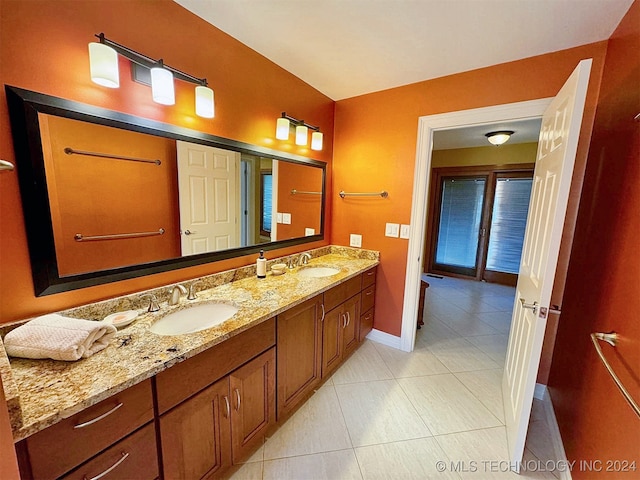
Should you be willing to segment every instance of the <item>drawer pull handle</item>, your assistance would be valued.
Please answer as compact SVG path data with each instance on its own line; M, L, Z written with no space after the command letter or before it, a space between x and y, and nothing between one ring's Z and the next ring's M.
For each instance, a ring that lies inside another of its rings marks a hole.
M230 408L229 399L227 395L223 396L226 406L226 410L225 415L224 413L225 418L229 418L230 414Z
M320 321L323 322L325 318L325 309L324 304L321 304L322 312L322 316Z
M103 419L113 413L121 407L123 406L123 403L118 403L117 405L110 410L103 414L93 419L83 423L75 425L74 426L73 428L76 429L83 428L91 425Z
M101 473L89 479L85 476L84 475L84 480L94 480L98 480L108 474L116 468L128 458L130 454L127 452L121 452L121 458L118 460L110 467Z
M240 392L238 388L234 389L236 396L236 411L239 411L240 409L241 401Z
M350 312L348 312L346 313L347 317L347 322L346 326L349 326L350 324Z
M342 327L343 329L346 328L346 315L343 314L342 317L342 323L343 323Z
M375 272L371 271L372 272L369 272L365 275L370 276L374 275Z
M372 295L373 291L371 290L366 292L366 296L368 296Z

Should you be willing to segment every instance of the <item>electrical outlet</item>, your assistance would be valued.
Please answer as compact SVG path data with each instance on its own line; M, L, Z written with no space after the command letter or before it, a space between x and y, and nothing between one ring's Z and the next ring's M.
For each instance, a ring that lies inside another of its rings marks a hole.
M356 234L350 234L350 246L353 247L361 248L362 246L362 235Z
M410 225L402 224L401 223L400 232L400 238L403 239L409 239L410 237Z
M276 214L276 221L278 224L282 224L283 222L283 214L279 212L277 213Z
M311 228L305 228L305 236L311 236L315 235L315 229Z
M282 216L282 223L285 224L291 224L291 214L289 213L283 213Z
M390 237L398 238L399 234L399 224L391 223L386 223L385 234L385 236Z

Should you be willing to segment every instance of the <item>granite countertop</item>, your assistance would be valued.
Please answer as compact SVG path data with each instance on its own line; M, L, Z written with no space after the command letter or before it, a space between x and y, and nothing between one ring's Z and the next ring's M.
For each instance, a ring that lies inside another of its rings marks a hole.
M75 362L10 358L10 366L0 341L0 369L11 416L15 442L20 440L111 396L260 323L379 264L379 252L339 247L327 247L311 252L314 257L308 264L338 268L340 272L329 277L311 278L297 275L298 268L276 277L270 271L265 279L255 278L255 266L203 277L204 288L192 302L183 298L180 304L172 307L163 301L159 312L148 313L145 308L138 308L139 315L135 322L119 330L116 337L106 349L91 357ZM239 308L236 315L222 324L199 332L173 336L162 336L151 333L148 329L159 318L180 309L207 302L231 303ZM78 318L100 319L110 313L135 306L132 295L69 310L61 313ZM165 287L157 290L158 295L167 291Z

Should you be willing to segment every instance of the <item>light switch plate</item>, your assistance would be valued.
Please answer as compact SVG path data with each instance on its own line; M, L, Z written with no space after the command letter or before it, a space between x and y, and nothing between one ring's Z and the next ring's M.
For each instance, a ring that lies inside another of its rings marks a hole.
M282 216L282 223L285 224L291 224L291 214L289 213L283 213Z
M276 222L280 224L284 223L283 222L283 214L279 212L277 212L276 215Z
M350 234L350 246L353 247L361 248L362 246L362 235L356 234Z
M385 236L390 237L398 238L399 234L399 224L391 223L386 223L385 234Z
M305 228L305 236L311 236L315 235L315 229L311 228Z
M400 238L403 239L409 239L410 235L410 225L402 224L401 223L400 232Z

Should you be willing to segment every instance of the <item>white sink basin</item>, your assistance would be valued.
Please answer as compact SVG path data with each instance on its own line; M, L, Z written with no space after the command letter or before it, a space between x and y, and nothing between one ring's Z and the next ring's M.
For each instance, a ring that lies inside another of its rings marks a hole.
M160 335L178 335L192 333L207 329L218 325L231 318L239 309L232 305L221 303L210 303L195 306L177 311L166 316L160 319L151 326L149 330L154 333Z
M298 275L305 277L315 278L319 278L331 276L336 274L340 272L340 270L332 267L316 266L312 266L303 268L298 271Z

